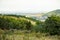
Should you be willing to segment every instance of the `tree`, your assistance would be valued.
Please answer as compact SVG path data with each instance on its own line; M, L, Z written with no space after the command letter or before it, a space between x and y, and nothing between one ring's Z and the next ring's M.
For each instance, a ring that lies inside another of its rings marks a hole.
M47 18L45 22L46 26L45 24L46 27L45 28L47 32L50 32L48 33L52 35L59 34L60 34L60 17L55 15L51 15L53 16Z

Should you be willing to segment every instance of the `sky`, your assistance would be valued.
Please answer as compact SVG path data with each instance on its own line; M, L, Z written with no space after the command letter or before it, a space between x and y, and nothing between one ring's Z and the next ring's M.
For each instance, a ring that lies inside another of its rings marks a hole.
M0 12L16 12L29 13L34 13L47 12L58 9L60 9L60 0L0 0Z

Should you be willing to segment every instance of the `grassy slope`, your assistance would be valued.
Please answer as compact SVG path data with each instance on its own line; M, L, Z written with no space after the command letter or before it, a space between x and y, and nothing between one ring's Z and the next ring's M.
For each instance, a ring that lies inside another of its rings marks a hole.
M26 20L31 22L33 24L31 25L36 25L36 23L38 20L32 18L19 15L3 15L4 17L16 19ZM1 15L0 15L1 18L3 16Z
M14 30L13 32L9 30L10 31L6 30L3 32L2 31L3 31L4 30L0 30L1 33L2 32L2 33L3 34L0 33L0 40L4 39L5 40L60 40L60 36L54 35L56 36L48 36L50 35L46 36L44 35L46 34L41 33L37 32L39 33L32 32L30 33L26 33L26 31Z

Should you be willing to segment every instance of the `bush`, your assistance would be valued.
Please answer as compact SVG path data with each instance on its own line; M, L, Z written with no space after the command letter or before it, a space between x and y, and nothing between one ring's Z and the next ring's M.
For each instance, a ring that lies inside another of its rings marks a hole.
M47 26L45 28L48 33L52 35L59 34L60 34L60 17L55 15L51 15L53 16L47 18L45 22L45 26Z

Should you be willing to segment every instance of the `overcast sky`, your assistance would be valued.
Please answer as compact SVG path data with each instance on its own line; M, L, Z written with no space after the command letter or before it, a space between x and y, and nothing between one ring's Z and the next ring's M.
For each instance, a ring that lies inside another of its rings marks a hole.
M21 12L28 13L32 13L45 12L52 11L53 10L60 9L60 0L0 0L0 11L5 12L3 11L8 12Z

